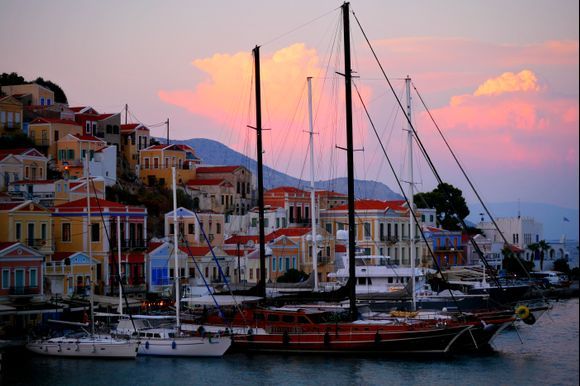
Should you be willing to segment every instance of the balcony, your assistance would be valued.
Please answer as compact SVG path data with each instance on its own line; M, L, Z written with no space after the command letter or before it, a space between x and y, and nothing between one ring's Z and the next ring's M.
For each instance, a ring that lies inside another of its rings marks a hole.
M399 237L398 236L382 235L381 234L380 239L382 242L386 242L388 244L394 244L398 242L399 241Z
M146 249L147 245L147 244L146 240L140 239L122 239L121 242L121 250L137 250ZM117 247L118 243L116 239L112 238L111 241L111 246L112 250L117 250Z
M25 244L30 247L37 249L44 249L46 248L53 249L53 245L48 241L44 239L25 239Z
M2 125L3 130L7 132L13 132L19 130L21 130L21 124L19 123L11 122L7 122Z

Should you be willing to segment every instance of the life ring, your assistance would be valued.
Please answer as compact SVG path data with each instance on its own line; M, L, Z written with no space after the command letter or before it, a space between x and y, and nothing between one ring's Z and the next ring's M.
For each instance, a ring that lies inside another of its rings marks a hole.
M528 307L524 305L520 305L522 306L517 307L515 311L515 314L522 320L523 320L527 319L530 315L530 311Z

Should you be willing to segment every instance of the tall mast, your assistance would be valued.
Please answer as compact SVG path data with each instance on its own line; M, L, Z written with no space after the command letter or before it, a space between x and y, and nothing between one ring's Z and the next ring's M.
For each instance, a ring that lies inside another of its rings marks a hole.
M259 226L259 245L260 267L260 274L258 286L258 296L266 297L266 265L265 256L264 203L263 180L262 142L261 102L260 69L260 64L259 45L253 49L255 69L255 93L256 115L257 150L258 188Z
M179 225L177 221L177 209L176 186L176 170L175 166L172 166L172 173L173 195L173 204L174 246L174 273L175 287L175 291L176 319L176 327L178 331L180 328L180 287L179 280L178 247L178 239L177 234L179 230Z
M123 295L122 291L121 258L122 258L121 245L121 235L120 231L121 229L120 224L121 216L117 217L116 229L117 237L118 259L118 268L119 290L119 314L123 314L123 303L122 299Z
M411 270L411 278L412 306L412 310L416 310L415 267L416 252L415 247L415 217L413 212L414 208L414 197L413 162L413 153L412 149L413 139L413 130L411 120L412 116L411 111L411 97L410 86L411 80L409 76L405 77L406 94L408 125L408 134L407 138L408 142L408 189L409 211L409 246Z
M86 195L87 205L87 249L89 257L89 263L91 268L90 287L90 301L91 323L91 336L95 334L94 325L94 282L93 284L94 267L92 259L92 253L91 238L92 234L91 219L90 192L90 184L89 179L90 171L89 173L90 151L90 142L87 141L87 150L85 155L86 163L86 187L87 191Z
M347 149L348 189L348 212L349 234L349 275L348 286L350 301L350 315L353 320L357 317L356 304L356 295L355 250L356 246L355 237L356 222L355 224L354 183L354 157L353 136L352 113L352 88L351 83L352 75L350 51L350 34L349 11L349 3L345 2L341 7L343 16L344 54L344 62L345 68L344 72L345 82L346 129Z
M308 85L308 99L310 139L310 156L311 160L310 164L311 174L311 203L312 249L312 261L313 267L312 273L314 276L314 291L318 291L317 251L316 226L315 187L315 182L314 147L314 141L312 105L312 85L311 83L312 77L307 77Z

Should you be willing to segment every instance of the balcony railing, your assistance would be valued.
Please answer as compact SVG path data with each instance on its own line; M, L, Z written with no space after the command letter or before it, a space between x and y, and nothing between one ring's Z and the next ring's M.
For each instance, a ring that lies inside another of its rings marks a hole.
M380 235L380 240L384 242L393 244L399 241L399 237L397 236Z
M121 248L122 250L131 249L144 249L148 246L146 240L138 239L137 240L133 239L122 239L121 242ZM113 250L117 250L117 240L115 239L111 239L111 246Z
M44 239L26 239L25 242L27 246L37 249L47 248L51 248L52 246L50 242Z
M21 128L21 124L19 123L11 122L7 122L3 124L2 123L2 127L5 131L10 132L14 131L22 129Z

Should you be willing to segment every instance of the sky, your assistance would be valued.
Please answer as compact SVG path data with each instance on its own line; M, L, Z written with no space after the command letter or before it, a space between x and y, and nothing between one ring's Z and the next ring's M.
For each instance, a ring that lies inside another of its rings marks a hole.
M225 1L75 1L0 1L0 72L16 72L30 80L40 76L62 86L71 106L90 105L102 113L123 112L126 103L129 107L128 121L149 124L154 136L165 137L167 128L161 123L169 118L171 139L207 138L216 140L255 159L255 132L246 126L255 125L252 48L260 45L264 139L264 162L275 169L309 181L307 77L312 77L312 96L316 179L324 179L346 175L344 120L344 92L341 21L339 1ZM408 181L407 124L396 98L405 105L404 77L412 79L411 107L413 125L443 180L462 189L469 203L475 198L437 133L432 116L485 202L538 202L579 209L579 35L578 2L574 0L521 0L499 1L353 0L350 4L393 88L385 79L355 19L351 18L352 66L355 74L353 98L356 177L384 182L397 192L397 184L373 130L373 124L396 174ZM415 146L413 153L415 191L431 191L437 183Z

